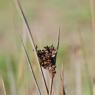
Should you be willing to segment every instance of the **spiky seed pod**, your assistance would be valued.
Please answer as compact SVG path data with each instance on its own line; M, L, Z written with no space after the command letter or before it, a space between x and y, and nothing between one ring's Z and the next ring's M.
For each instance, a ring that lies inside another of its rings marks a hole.
M56 59L56 54L57 52L53 45L49 46L43 47L45 48L41 50L37 50L37 53L39 58L40 64L43 68L48 70L50 74L50 76L54 76L56 73L56 69L55 71L56 67L56 63L55 65Z

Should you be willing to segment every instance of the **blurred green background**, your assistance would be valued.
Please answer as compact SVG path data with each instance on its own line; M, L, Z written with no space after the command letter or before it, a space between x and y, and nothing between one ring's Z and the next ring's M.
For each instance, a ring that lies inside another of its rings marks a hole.
M64 82L67 95L95 95L95 82L94 84L95 78L94 70L95 64L95 37L94 39L95 32L93 26L92 14L93 10L91 8L90 1L88 0L34 0L19 0L21 4L25 14L28 20L33 36L35 43L39 46L37 47L41 48L46 45L49 45L54 44L55 48L56 47L57 43L57 39L59 28L60 25L60 31L61 29L60 45L57 60L57 72L54 83L54 95L61 95L60 92L60 74L61 70L64 70ZM15 0L0 0L0 81L3 80L4 84L5 92L6 90L7 95L39 95L36 88L34 80L28 65L27 66L27 61L21 44L18 37L18 33L20 32L25 44L32 62L33 68L35 72L37 79L38 82L41 89L42 93L45 93L45 89L43 83L34 54L32 50L32 47L31 42L29 38L29 34L27 33L27 29L24 22L21 18L22 18L19 12L18 7L16 4ZM2 83L1 81L0 88L2 88ZM47 81L50 81L49 80L46 74ZM5 94L0 94L0 95L4 95Z

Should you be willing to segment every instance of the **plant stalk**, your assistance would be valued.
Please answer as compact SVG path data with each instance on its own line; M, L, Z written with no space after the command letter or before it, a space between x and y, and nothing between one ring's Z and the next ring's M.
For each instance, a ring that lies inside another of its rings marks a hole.
M32 65L27 51L24 44L22 39L21 38L19 34L19 36L20 40L22 45L25 52L26 57L31 70L32 74L34 78L37 89L38 89L39 95L41 95L41 92L36 78Z
M24 21L28 30L28 32L30 36L33 49L37 62L41 72L42 76L45 86L47 93L48 95L49 93L48 88L46 82L45 77L43 73L43 71L40 65L39 59L37 55L36 45L35 45L34 41L31 30L29 26L28 21L24 13L20 3L19 0L17 0L17 4L18 6Z
M52 95L52 91L53 87L54 76L53 75L51 79L50 88L49 95Z

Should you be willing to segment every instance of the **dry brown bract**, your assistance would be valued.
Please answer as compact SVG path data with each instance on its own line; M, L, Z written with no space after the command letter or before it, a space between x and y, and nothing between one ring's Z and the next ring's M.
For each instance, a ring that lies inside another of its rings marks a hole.
M43 68L48 70L50 74L50 75L54 76L56 73L56 69L55 71L56 66L55 62L56 64L56 56L57 52L53 45L49 46L43 47L45 48L41 50L37 50L37 54L39 58L40 64Z

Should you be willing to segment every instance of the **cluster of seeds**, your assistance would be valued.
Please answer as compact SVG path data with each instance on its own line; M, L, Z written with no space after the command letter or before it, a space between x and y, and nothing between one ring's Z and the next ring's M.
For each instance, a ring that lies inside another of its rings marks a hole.
M49 46L43 47L45 48L41 50L37 50L37 53L39 58L40 64L43 68L48 70L50 74L54 76L56 72L55 67L56 69L56 64L55 66L56 60L56 56L57 52L53 45Z

